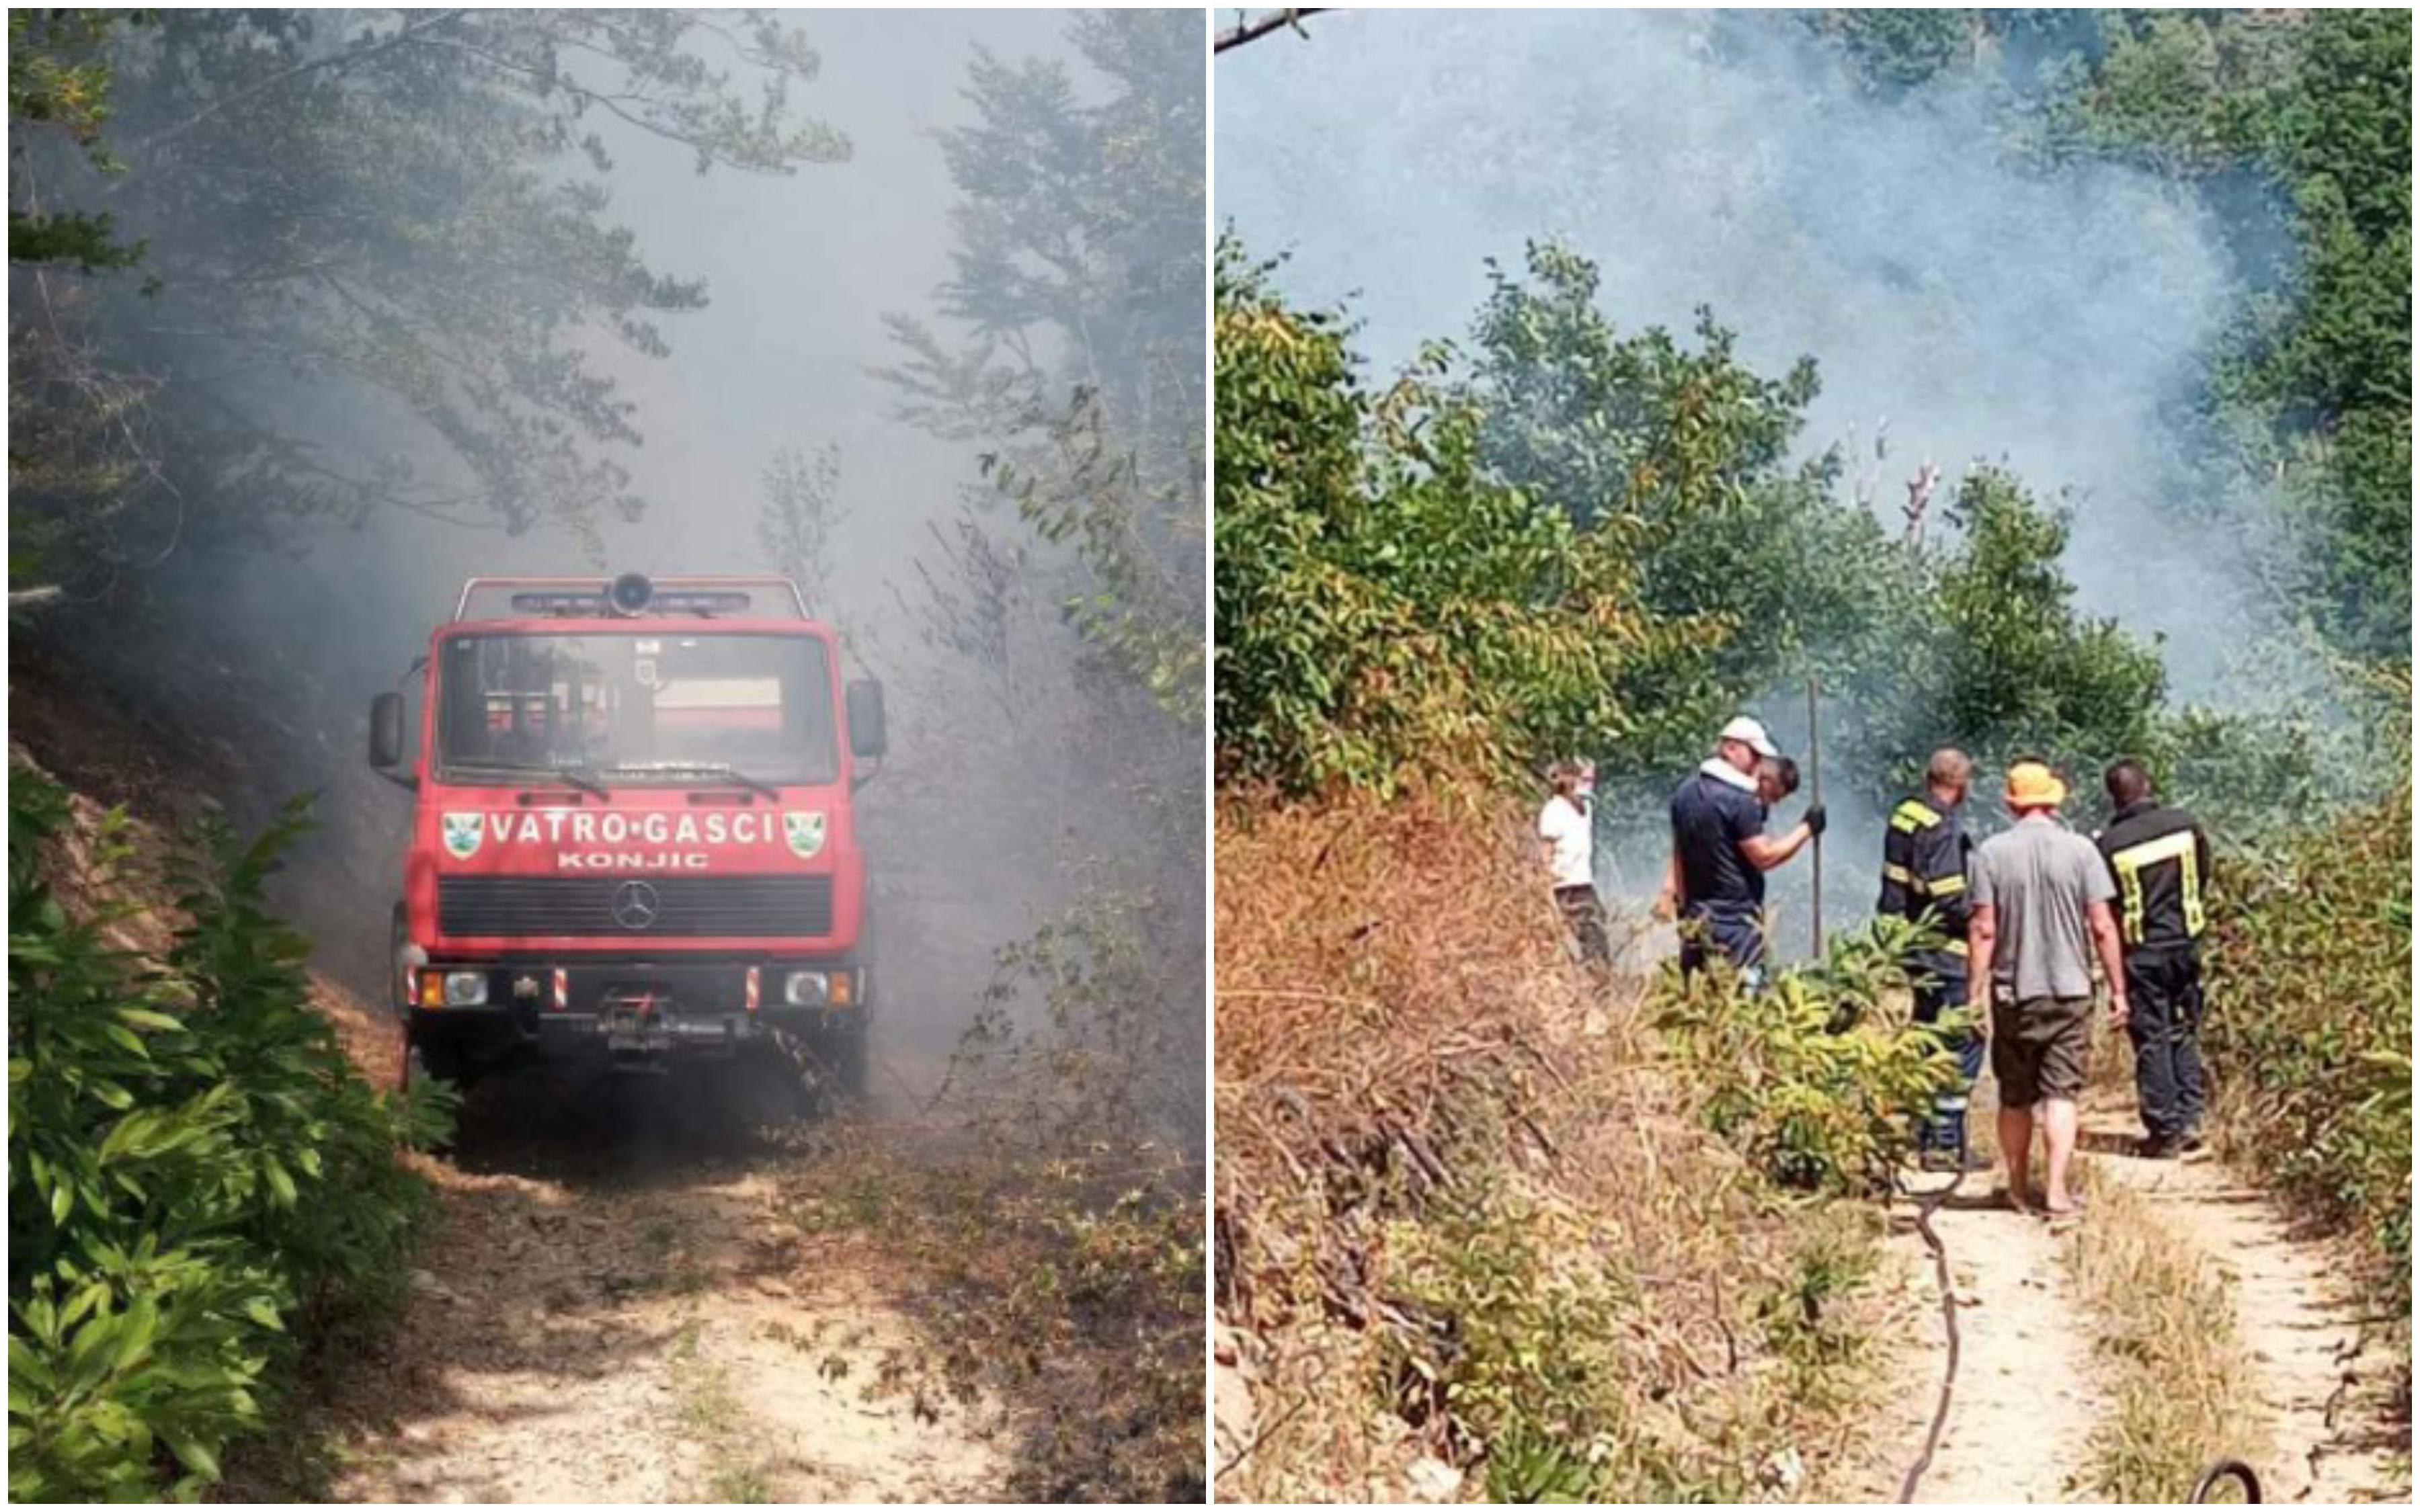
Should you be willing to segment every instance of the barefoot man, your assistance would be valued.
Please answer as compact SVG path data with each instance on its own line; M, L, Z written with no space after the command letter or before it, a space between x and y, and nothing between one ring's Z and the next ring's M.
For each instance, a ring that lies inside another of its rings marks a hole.
M2043 763L2021 760L2007 771L2005 802L2017 823L1975 852L1969 928L1972 1005L1988 1026L1992 1066L2001 1092L1997 1132L2007 1165L2009 1201L2022 1210L2030 1206L2027 1171L2038 1109L2047 1152L2043 1204L2054 1222L2073 1218L2081 1210L2067 1181L2077 1135L2077 1101L2085 1088L2092 987L2091 965L2096 954L2110 985L2112 1026L2124 1026L2129 1009L2118 930L2109 905L2116 888L2095 845L2057 821L2066 786Z

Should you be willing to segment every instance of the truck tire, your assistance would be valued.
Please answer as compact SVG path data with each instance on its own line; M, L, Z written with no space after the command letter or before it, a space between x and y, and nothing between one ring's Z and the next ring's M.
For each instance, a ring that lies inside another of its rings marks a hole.
M852 1102L863 1099L868 1082L868 1031L862 1022L819 1033L814 1046L818 1069L842 1099Z
M430 1042L407 1033L403 1074L405 1086L433 1078L453 1083L458 1090L466 1091L473 1079L467 1057L455 1046L440 1042Z
M762 1123L785 1123L810 1118L818 1110L819 1075L803 1060L795 1046L777 1038L758 1045L733 1064L737 1088L746 1099L742 1104L750 1120Z

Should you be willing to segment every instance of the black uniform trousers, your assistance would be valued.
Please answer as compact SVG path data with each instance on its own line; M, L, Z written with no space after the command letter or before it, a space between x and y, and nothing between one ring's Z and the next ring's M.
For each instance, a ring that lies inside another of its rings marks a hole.
M2203 1014L2203 995L2197 950L2191 945L2140 948L2129 951L2124 962L2130 1007L2128 1033L2134 1051L2138 1099L2146 1132L2156 1140L2175 1140L2199 1130L2206 1108L2206 1083L2198 1041Z

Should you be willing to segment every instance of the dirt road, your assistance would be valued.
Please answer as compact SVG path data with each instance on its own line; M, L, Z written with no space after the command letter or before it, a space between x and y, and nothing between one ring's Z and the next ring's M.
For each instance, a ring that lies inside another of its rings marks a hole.
M2131 1109L2112 1100L2087 1107L2084 1144L2101 1180L2141 1195L2164 1230L2197 1250L2224 1280L2264 1421L2243 1425L2246 1445L2256 1444L2266 1501L2333 1503L2408 1496L2408 1480L2398 1475L2364 1389L2385 1381L2388 1363L2362 1348L2358 1299L2350 1295L2327 1245L2298 1236L2268 1199L2215 1163L2149 1162L2133 1156ZM1951 1257L1962 1355L1942 1444L1916 1497L1922 1503L2055 1502L2079 1498L2074 1479L2093 1431L2108 1415L2109 1374L2096 1358L2093 1325L2064 1252L2071 1241L1996 1203L1997 1176L1971 1176L1932 1221ZM1893 1243L1912 1282L1908 1314L1914 1346L1900 1357L1903 1386L1883 1442L1901 1445L1887 1472L1859 1489L1873 1499L1894 1499L1935 1402L1945 1350L1931 1258L1908 1221L1896 1224Z
M831 1153L835 1125L752 1123L702 1078L631 1079L550 1073L482 1087L468 1105L453 1157L418 1162L438 1191L438 1207L399 1324L359 1357L332 1363L294 1440L242 1470L223 1493L399 1502L956 1501L998 1498L1015 1455L1015 1419L999 1401L936 1395L912 1365L932 1344L876 1235L800 1224L786 1209L783 1178ZM377 1061L384 1037L374 1021L328 989L357 1057Z

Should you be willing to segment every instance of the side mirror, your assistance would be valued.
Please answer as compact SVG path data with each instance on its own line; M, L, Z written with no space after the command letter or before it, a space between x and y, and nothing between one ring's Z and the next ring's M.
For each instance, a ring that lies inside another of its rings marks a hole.
M887 742L882 686L876 679L867 678L849 682L845 691L845 708L851 754L862 758L881 758L887 750Z
M404 735L404 712L402 696L395 691L376 695L371 705L368 761L373 767L384 769L396 766L402 761Z

